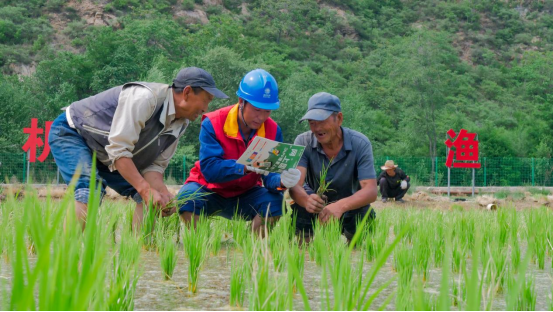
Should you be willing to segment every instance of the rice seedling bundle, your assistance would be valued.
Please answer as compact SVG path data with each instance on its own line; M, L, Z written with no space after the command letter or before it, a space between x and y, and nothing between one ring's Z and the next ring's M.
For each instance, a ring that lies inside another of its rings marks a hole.
M272 229L269 239L269 246L272 258L274 263L274 267L276 271L281 272L284 270L287 260L287 255L288 249L290 242L290 232L287 226L291 222L288 218L284 217L283 222L279 222L279 224Z
M218 219L214 218L211 222L210 227L211 225L211 235L210 244L212 248L211 249L211 253L216 256L219 252L221 248L223 238L223 234L226 228L226 224L222 222L221 223Z
M201 267L208 255L210 248L210 228L208 222L204 216L201 216L195 225L193 218L192 220L192 224L185 227L182 233L182 238L185 254L189 261L188 274L188 288L191 293L196 293L199 274Z
M277 310L285 310L288 304L288 296L293 296L288 291L288 281L284 278L278 278L272 275L270 261L271 263L269 247L266 240L258 240L253 242L255 253L251 260L251 289L249 293L249 306L250 310L268 310L272 311Z
M178 257L178 250L176 245L172 238L168 237L159 245L159 254L160 262L165 280L169 280L172 279L173 273L175 269L177 263Z
M545 263L546 248L548 244L547 239L547 232L546 234L547 224L544 222L547 221L547 216L546 218L547 211L540 209L531 209L525 212L525 216L527 228L527 236L528 244L529 248L532 248L534 259L540 269L544 269Z
M416 239L413 240L413 255L415 263L415 268L418 274L422 276L423 281L426 281L427 275L429 269L431 257L432 256L430 235L432 232L423 227L419 226L416 235Z
M230 286L230 306L241 308L244 304L245 292L247 285L249 275L250 277L250 272L249 263L245 261L240 261L234 256L232 263L231 269Z
M117 256L114 256L113 265L113 273L109 289L109 310L122 311L134 310L134 298L137 284L140 276L139 265L139 260L141 251L142 243L139 236L135 235L130 229L122 231L122 243L119 244L119 252Z

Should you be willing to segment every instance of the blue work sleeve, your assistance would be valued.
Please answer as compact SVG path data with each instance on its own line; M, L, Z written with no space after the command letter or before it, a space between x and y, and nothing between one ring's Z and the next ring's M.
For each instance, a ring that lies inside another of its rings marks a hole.
M245 166L236 162L236 160L227 160L223 158L224 150L216 138L215 132L212 124L208 117L202 121L200 133L200 154L199 152L200 169L207 182L212 183L222 183L231 181L243 177L244 175Z

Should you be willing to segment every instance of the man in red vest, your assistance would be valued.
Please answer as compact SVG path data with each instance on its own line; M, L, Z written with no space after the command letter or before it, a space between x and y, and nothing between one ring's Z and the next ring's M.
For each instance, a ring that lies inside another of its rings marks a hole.
M285 171L281 174L271 173L251 167L247 167L236 162L256 136L282 142L283 138L280 127L269 117L272 111L279 108L278 87L275 78L263 69L256 69L245 75L241 82L237 94L240 102L204 115L200 133L200 155L178 195L179 200L191 198L178 209L184 222L190 222L194 215L196 219L200 213L208 215L219 215L231 220L235 215L252 221L253 231L263 233L263 218L268 217L270 222L282 214L283 191L287 188L294 186L299 182L300 170L292 169Z

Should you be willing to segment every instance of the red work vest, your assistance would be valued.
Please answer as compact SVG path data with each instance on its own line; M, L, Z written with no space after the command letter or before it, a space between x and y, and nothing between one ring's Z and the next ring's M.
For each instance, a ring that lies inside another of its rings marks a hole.
M202 120L207 117L212 123L215 133L216 138L224 151L223 159L228 159L237 160L245 151L247 147L240 133L238 123L238 104L222 108L213 112L208 113L203 116ZM238 179L222 183L208 183L201 172L200 163L198 160L191 170L190 175L185 183L196 182L204 186L210 190L226 198L238 196L244 193L253 187L262 185L261 174L250 173ZM277 131L277 123L270 118L268 118L248 143L248 146L256 136L264 137L275 141Z

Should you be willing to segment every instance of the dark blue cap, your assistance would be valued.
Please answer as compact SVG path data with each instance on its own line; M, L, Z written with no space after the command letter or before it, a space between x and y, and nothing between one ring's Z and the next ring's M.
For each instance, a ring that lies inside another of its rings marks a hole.
M308 109L307 113L303 116L300 122L307 120L323 121L327 119L332 113L337 112L341 112L341 104L339 99L337 96L330 94L326 92L319 92L314 95L309 99L308 104Z
M180 88L184 88L187 86L196 87L200 87L207 92L218 98L226 99L228 96L220 90L216 88L215 82L212 76L206 71L200 68L194 67L186 67L188 68L181 69L173 81L173 86Z

